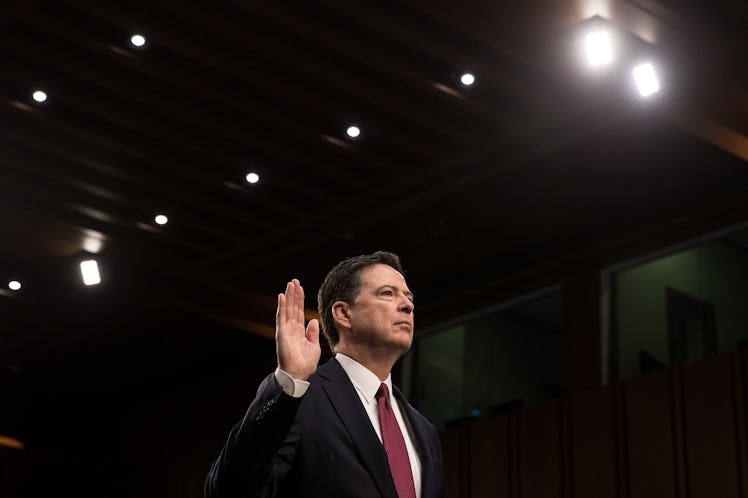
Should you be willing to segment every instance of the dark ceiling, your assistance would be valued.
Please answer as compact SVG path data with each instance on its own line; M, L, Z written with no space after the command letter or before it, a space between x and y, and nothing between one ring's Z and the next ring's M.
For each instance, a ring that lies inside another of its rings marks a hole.
M551 267L637 237L652 237L664 226L688 225L717 211L748 219L748 4L740 0L455 2L439 1L206 2L170 0L120 2L19 0L0 5L0 246L0 369L3 385L37 392L104 379L167 378L180 372L202 373L252 356L258 337L272 337L275 296L290 278L299 277L312 295L325 272L341 258L382 248L400 253L418 298L421 324L479 304L490 283L538 268ZM592 25L607 25L616 35L618 60L604 71L589 71L578 54L581 33ZM645 58L655 62L663 90L646 100L631 90L630 67ZM102 284L89 288L81 285L77 264L92 249L101 264ZM458 80L464 70L476 74L477 84L465 88ZM128 38L136 32L148 37L145 47L133 48ZM363 131L356 141L344 135L351 123ZM30 99L37 88L49 94L43 105ZM251 186L243 179L249 171L260 174L260 182ZM22 281L20 292L7 291L6 281ZM159 212L170 217L162 228L152 221Z

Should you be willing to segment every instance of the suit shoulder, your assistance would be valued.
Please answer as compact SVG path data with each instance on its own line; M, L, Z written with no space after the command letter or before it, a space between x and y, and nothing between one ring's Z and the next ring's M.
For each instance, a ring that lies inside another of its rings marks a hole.
M418 420L418 422L422 424L432 430L436 432L436 427L421 413L410 405L407 406L410 411L411 417Z

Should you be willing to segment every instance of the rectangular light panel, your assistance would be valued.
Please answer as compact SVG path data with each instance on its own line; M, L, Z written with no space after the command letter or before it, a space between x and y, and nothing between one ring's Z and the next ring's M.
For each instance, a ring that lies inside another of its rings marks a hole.
M88 286L93 285L99 284L101 280L98 267L96 260L87 260L80 263L81 272L84 284Z
M638 66L632 71L640 94L645 97L657 92L660 87L653 68L651 64L647 63Z

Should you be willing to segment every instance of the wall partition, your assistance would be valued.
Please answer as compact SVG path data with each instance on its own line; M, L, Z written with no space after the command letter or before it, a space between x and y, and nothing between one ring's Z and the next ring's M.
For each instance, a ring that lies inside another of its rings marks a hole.
M561 289L557 287L510 303L506 303L461 319L426 330L416 338L412 352L405 358L405 370L410 390L409 396L425 415L440 428L459 423L470 418L535 404L541 400L558 395L560 390L560 349L563 318L563 297Z
M612 272L611 285L610 346L611 378L624 380L667 366L689 363L722 352L736 351L748 338L748 229L736 232L690 246L663 256Z

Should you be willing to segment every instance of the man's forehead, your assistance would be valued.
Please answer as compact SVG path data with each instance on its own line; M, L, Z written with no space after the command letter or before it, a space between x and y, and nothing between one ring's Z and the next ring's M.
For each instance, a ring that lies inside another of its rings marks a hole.
M394 268L385 264L376 264L367 267L362 270L362 280L365 284L374 286L389 285L395 285L402 286L407 288L407 284L404 276Z

